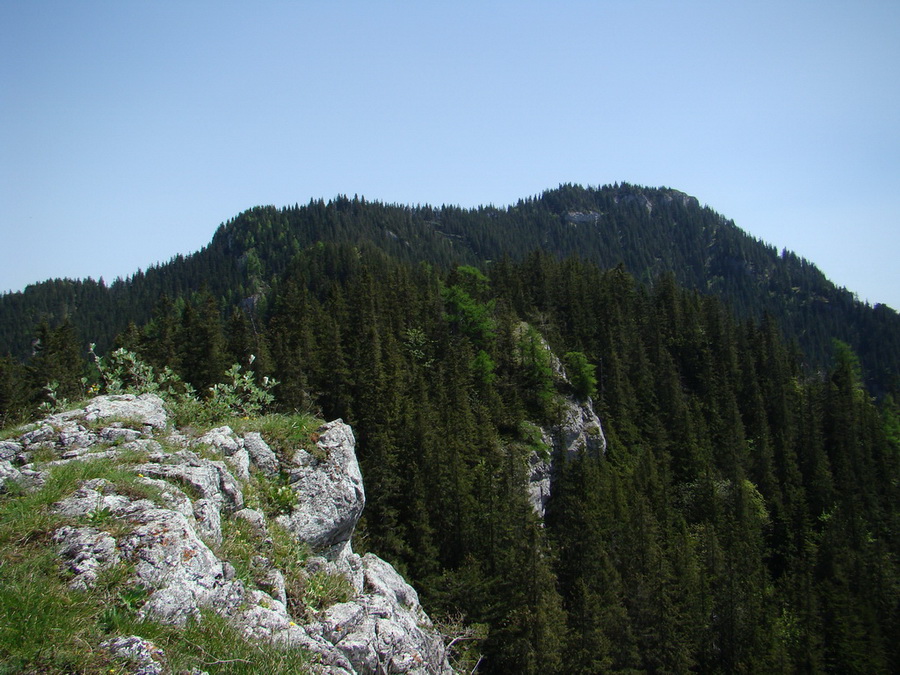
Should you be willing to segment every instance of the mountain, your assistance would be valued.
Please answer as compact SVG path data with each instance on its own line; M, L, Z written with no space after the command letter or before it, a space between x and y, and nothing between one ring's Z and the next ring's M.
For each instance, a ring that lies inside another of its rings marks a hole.
M352 547L388 562L417 589L422 606L437 623L460 626L451 653L463 672L546 674L613 672L898 672L900 659L900 407L890 393L874 398L862 379L896 357L893 310L856 305L850 293L832 287L813 267L760 245L690 198L674 191L616 186L594 190L566 187L502 210L386 206L347 198L284 209L255 208L221 227L207 249L107 288L85 283L98 305L68 304L102 327L102 311L118 318L117 349L83 361L78 317L36 327L33 355L24 363L0 358L0 412L7 420L74 407L67 403L127 385L187 399L170 413L179 425L206 433L198 408L216 411L216 423L242 429L266 404L293 419L305 410L352 425L367 498ZM849 343L861 328L882 320L887 336L867 365ZM783 325L822 315L798 335L822 351L818 364L783 337ZM59 447L35 440L15 469L54 459ZM291 488L257 489L259 502L292 512ZM0 530L0 541L43 543L46 535L27 529ZM291 460L314 467L329 455L311 448ZM0 508L23 513L15 495L0 494ZM0 565L0 591L8 587L9 565ZM730 304L709 292L710 288L733 294ZM280 481L300 484L293 467ZM303 433L290 423L282 434Z
M897 390L900 385L900 316L888 306L860 303L850 291L835 286L809 261L756 240L698 200L675 190L622 184L598 188L564 185L506 208L476 208L387 205L354 197L312 201L306 206L252 208L219 227L209 245L195 254L178 257L108 286L94 281L52 280L0 297L0 351L22 359L30 352L35 326L44 319L52 325L68 317L84 343L95 341L103 352L130 321L144 323L163 294L174 299L206 287L226 307L260 302L297 253L319 241L374 246L404 262L426 261L435 265L469 264L484 268L505 257L518 261L537 249L561 258L575 255L609 269L621 263L639 281L652 284L662 275L672 274L679 285L720 297L742 318L774 317L787 339L798 343L809 371L826 367L836 338L850 345L861 359L865 384L877 395Z

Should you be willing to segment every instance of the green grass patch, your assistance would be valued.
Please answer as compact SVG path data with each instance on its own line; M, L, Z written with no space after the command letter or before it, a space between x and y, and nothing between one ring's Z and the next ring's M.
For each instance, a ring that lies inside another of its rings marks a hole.
M179 628L147 622L120 625L120 635L137 634L152 641L166 653L171 672L189 672L194 668L208 672L212 675L238 675L264 673L276 675L296 675L309 672L310 661L308 655L299 650L289 650L270 644L247 641L222 617L211 611L203 611L199 620L193 621L183 628Z
M0 673L126 673L133 666L99 649L100 643L113 637L135 634L152 641L166 652L170 672L183 672L196 668L212 673L307 673L308 657L301 651L247 641L221 617L209 612L183 628L138 621L137 614L150 592L134 582L133 568L125 562L103 572L92 590L75 592L67 587L68 578L50 538L56 529L69 521L53 510L52 504L72 494L85 481L102 477L111 483L111 489L134 498L157 498L156 487L143 485L134 472L120 465L121 458L78 461L53 467L43 488L30 492L14 484L0 498ZM295 594L303 580L302 564L309 552L273 523L271 540L264 544L243 520L223 523L226 539L220 555L231 560L241 577L251 581L261 572L253 568L253 556L263 554L284 572L290 593ZM103 509L78 520L103 529L121 529L122 522Z
M315 433L322 424L322 420L310 414L299 413L294 415L271 414L253 418L234 418L232 427L238 435L249 432L259 432L268 445L272 448L282 463L289 461L294 450L301 448L311 452L315 449L315 445L318 438Z

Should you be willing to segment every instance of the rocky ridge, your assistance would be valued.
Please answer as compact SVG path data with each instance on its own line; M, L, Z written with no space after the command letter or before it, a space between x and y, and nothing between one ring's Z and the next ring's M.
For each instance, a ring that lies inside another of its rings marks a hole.
M75 491L54 503L53 508L64 524L51 535L72 592L90 590L104 571L125 564L134 586L144 589L146 597L137 610L140 618L179 626L209 610L226 618L247 640L268 642L288 650L304 650L312 655L311 672L338 675L387 673L452 674L443 640L420 605L416 592L389 564L371 553L361 556L352 551L351 536L365 503L363 481L356 459L353 431L339 419L316 430L314 451L296 449L290 458L281 460L258 432L238 434L225 425L193 438L173 430L162 400L153 394L96 397L83 408L54 415L22 429L18 436L0 443L0 493L13 481L32 491L44 485L53 466L104 459L136 476L129 490L103 477L82 481ZM316 553L305 560L299 578L327 575L345 580L349 598L313 612L296 610L285 582L286 572L268 557L273 528L280 528ZM168 672L165 652L139 635L119 635L96 646L143 675ZM254 576L243 579L222 552L223 526L245 523L260 554L253 558ZM288 477L278 495L288 506L276 518L246 504L245 494L252 476Z

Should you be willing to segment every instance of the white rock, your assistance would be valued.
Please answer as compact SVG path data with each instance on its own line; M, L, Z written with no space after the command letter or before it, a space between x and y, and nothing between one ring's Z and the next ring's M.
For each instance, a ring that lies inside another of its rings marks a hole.
M237 437L229 426L222 426L210 430L195 441L194 445L199 445L206 444L226 456L230 456L239 450L243 448L243 440Z
M137 396L131 394L102 396L96 397L85 407L85 421L105 420L113 418L130 420L159 429L165 428L168 420L162 399L158 395L148 393Z
M338 420L322 426L319 430L318 450L324 455L324 459L318 459L301 452L290 472L290 484L297 496L297 503L292 513L278 517L276 521L301 540L319 548L331 547L349 540L365 504L365 496L361 474L355 453L355 439L349 426Z
M248 452L253 463L262 473L270 477L276 475L279 471L279 463L275 453L262 438L258 432L250 432L245 434L243 438L244 446Z
M245 483L250 480L250 459L248 451L242 447L233 454L225 459L226 463L230 466L235 477L240 481Z
M116 541L112 536L93 527L76 527L64 526L56 531L53 536L53 541L59 545L59 552L66 566L75 576L69 583L69 587L76 590L85 590L95 585L99 573L119 563L121 558L116 546Z
M168 670L166 657L163 651L151 641L134 635L129 636L121 636L101 643L100 647L118 658L128 661L135 669L130 671L131 675L162 675Z
M215 503L208 499L198 499L193 504L193 515L196 522L196 526L197 532L205 542L218 546L222 544L223 538L221 524L221 515L219 509Z

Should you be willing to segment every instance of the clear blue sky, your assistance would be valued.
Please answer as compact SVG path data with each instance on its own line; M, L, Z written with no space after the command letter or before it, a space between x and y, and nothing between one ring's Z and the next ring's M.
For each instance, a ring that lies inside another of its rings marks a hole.
M505 205L565 182L598 185L620 181L677 188L693 195L753 235L812 260L834 281L867 300L900 307L900 53L900 2L662 2L269 2L0 0L0 292L52 277L113 279L204 246L220 223L256 204L285 205L343 194L405 204Z

